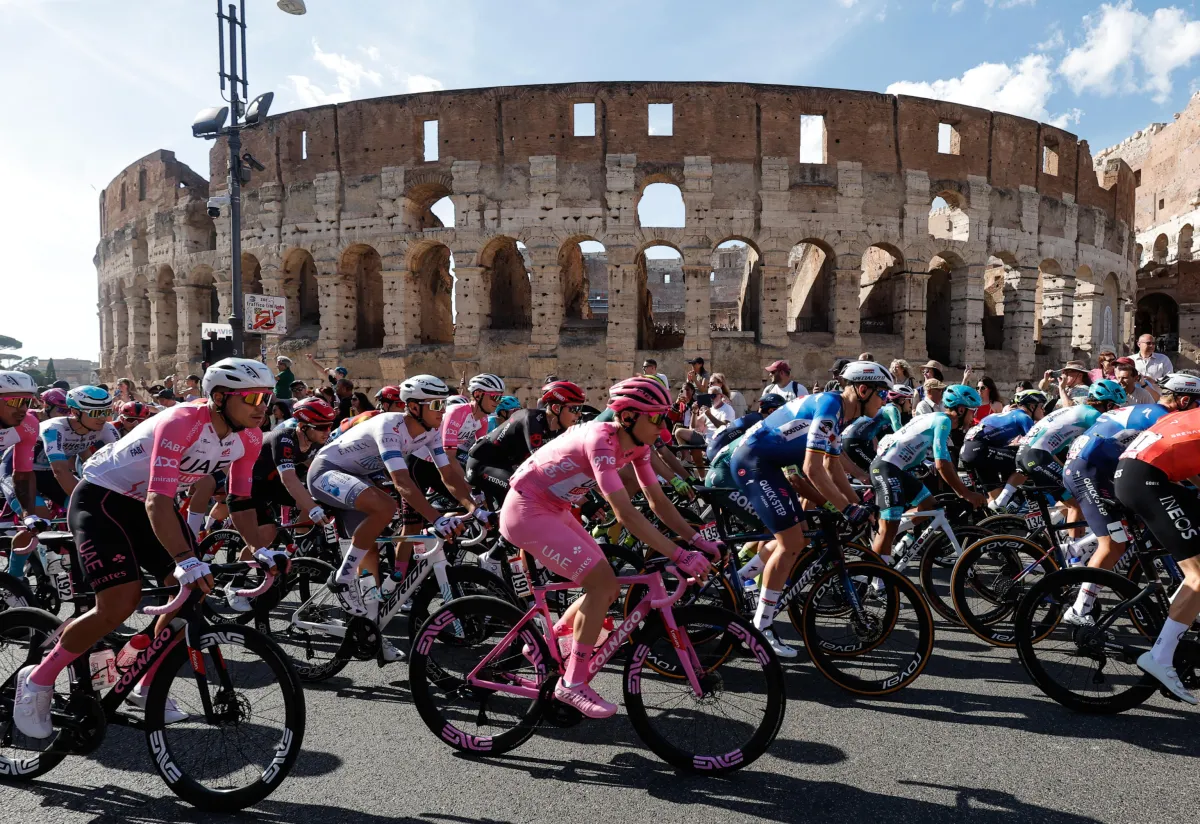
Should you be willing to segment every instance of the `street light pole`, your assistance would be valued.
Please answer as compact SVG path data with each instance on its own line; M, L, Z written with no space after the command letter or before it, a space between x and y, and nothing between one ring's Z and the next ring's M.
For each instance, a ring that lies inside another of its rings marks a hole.
M232 335L233 357L244 357L244 339L241 315L242 302L241 207L242 162L239 124L242 111L238 91L239 81L246 96L247 79L238 75L238 33L241 28L242 73L246 72L245 59L245 37L244 0L240 0L242 17L238 18L234 4L229 3L227 16L221 14L221 0L217 0L218 16L228 22L229 53L230 57L230 101L231 120L227 135L229 159L228 166L228 181L230 202L231 244L231 303L229 319ZM225 85L223 38L219 38L222 44L221 77L222 92Z

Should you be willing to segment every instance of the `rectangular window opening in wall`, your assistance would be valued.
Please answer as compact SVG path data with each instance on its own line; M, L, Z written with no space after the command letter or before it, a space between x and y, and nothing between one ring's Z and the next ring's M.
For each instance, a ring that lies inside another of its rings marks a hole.
M800 163L819 164L826 164L826 137L825 118L821 115L800 115Z
M1058 175L1059 158L1057 145L1048 142L1043 146L1042 159L1042 172L1047 175L1054 176Z
M578 137L594 137L596 133L596 112L594 103L575 103L573 107L573 136Z
M648 107L648 134L654 136L673 136L673 103L650 103Z
M300 138L300 142L301 160L308 160L307 134L307 130L302 130Z
M953 124L943 122L939 123L938 138L938 153L942 154L957 155L961 154L961 139L958 131Z
M138 175L138 200L143 202L146 198L146 170L140 169Z
M663 279L664 284L670 284L671 280L671 276L669 273L665 273L664 276L664 281Z
M1165 199L1159 199L1158 202L1158 209L1162 211L1165 207Z
M438 141L439 137L439 121L435 120L424 121L424 161L429 162L433 162L439 159Z
M1141 169L1134 171L1135 188L1140 187L1141 185Z

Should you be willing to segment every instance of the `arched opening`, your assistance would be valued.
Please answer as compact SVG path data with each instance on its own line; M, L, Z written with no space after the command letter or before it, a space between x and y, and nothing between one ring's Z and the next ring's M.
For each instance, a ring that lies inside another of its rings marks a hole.
M572 241L567 242L560 248L558 258L562 296L562 325L601 325L606 322L608 310L608 289L607 254L604 245L594 240Z
M175 291L175 276L170 266L159 266L156 276L155 288L157 292L156 305L152 307L152 348L158 356L174 354L178 335L177 301Z
M743 240L731 239L718 244L712 256L712 270L709 277L710 297L710 325L712 331L730 331L759 333L761 320L762 280L760 256L754 248Z
M1178 239L1177 258L1180 261L1192 261L1193 226L1190 224L1185 224L1180 231Z
M1154 241L1152 253L1154 263L1159 264L1166 264L1168 256L1168 236L1164 233L1158 235Z
M1016 309L1016 285L1012 276L1014 269L1006 260L997 256L989 256L984 273L984 290L983 337L985 350L999 351L1006 349L1005 324L1006 309Z
M456 226L456 213L455 206L452 200L449 196L443 196L429 207L429 213L433 215L437 220L441 227L448 228L452 228Z
M876 244L866 250L861 258L860 295L860 333L865 334L896 334L900 324L896 320L902 308L904 283L903 277L904 257L897 249Z
M1151 333L1156 338L1156 350L1164 354L1173 355L1179 351L1179 313L1178 304L1170 296L1160 293L1152 293L1138 299L1135 321L1135 337Z
M350 280L354 288L356 316L355 337L355 347L359 349L380 348L383 344L384 331L383 322L383 303L382 261L378 252L371 247L361 244L354 244L343 253L339 269L342 276Z
M1135 266L1139 269L1144 265L1144 248L1142 244L1136 244L1135 253Z
M430 229L450 228L456 226L456 211L451 197L450 180L437 178L418 182L408 188L402 200L403 209L402 213L403 227L405 231L422 231Z
M1120 284L1116 274L1110 272L1104 279L1101 296L1102 306L1100 313L1099 333L1096 337L1100 350L1107 349L1117 352L1118 343L1123 340L1122 329Z
M967 325L969 290L969 281L964 261L957 255L951 252L942 252L932 258L929 267L930 277L928 282L926 298L926 348L930 357L947 365L961 366L965 359L969 332Z
M437 344L452 343L454 339L454 294L453 257L449 248L441 244L434 244L417 256L412 273L417 294L416 304L419 314L417 318L418 342L422 344Z
M311 253L303 249L295 249L288 253L284 261L283 274L284 280L283 289L291 315L288 320L289 334L294 336L304 329L312 332L320 329L320 307L316 265Z
M219 296L214 275L211 269L205 266L193 273L192 279L200 294L197 304L200 314L200 322L205 323L213 323L220 322L220 305Z
M938 239L965 241L969 240L969 219L965 208L965 202L962 196L956 192L948 191L941 191L932 199L929 215L929 234Z
M254 255L247 253L242 253L242 288L243 294L262 294L262 286L261 265L259 261ZM239 314L243 314L243 307L238 307Z
M509 237L500 237L488 244L481 256L483 288L488 296L488 319L483 328L501 330L519 330L532 328L532 272L526 257L525 245Z
M790 250L788 260L791 282L788 299L787 332L807 333L812 332L829 332L833 328L832 315L832 300L835 263L834 255L820 244L806 240L797 244Z
M682 255L671 246L657 245L648 248L637 257L637 297L638 349L672 349L682 346L685 338L684 326L685 312Z
M672 228L684 227L686 220L686 209L680 188L673 183L655 182L644 187L637 203L638 225L645 228L663 227Z

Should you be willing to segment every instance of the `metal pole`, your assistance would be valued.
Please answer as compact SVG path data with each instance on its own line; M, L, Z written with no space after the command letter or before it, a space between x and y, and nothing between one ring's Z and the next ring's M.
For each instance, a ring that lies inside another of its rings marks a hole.
M229 321L232 331L233 357L244 357L242 321L241 317L242 301L241 220L241 142L238 127L240 119L240 101L238 95L237 31L238 25L236 8L232 3L228 6L229 14L230 61L232 80L230 87L231 124L228 133L230 210L231 218L231 275L232 289Z

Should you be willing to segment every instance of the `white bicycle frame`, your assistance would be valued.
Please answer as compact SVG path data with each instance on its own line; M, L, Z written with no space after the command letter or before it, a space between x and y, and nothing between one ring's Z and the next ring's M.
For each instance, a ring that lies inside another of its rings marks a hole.
M418 589L432 571L443 598L448 601L452 598L447 572L448 563L444 550L444 541L440 537L427 535L411 535L377 539L377 544L398 543L423 543L429 548L422 552L414 552L407 572L403 580L397 582L389 574L379 589L378 614L374 620L381 632L385 629L401 608ZM344 637L346 628L344 623L325 623L305 621L298 619L309 605L319 601L337 600L325 585L292 615L292 627L309 631L319 631L335 637Z
M917 539L906 548L902 556L898 558L894 567L896 571L903 572L913 558L919 558L927 545L939 531L946 535L954 549L954 555L956 559L962 554L963 550L943 509L916 510L903 514L900 522L898 536L904 534L915 527L916 518L931 518L932 521Z

